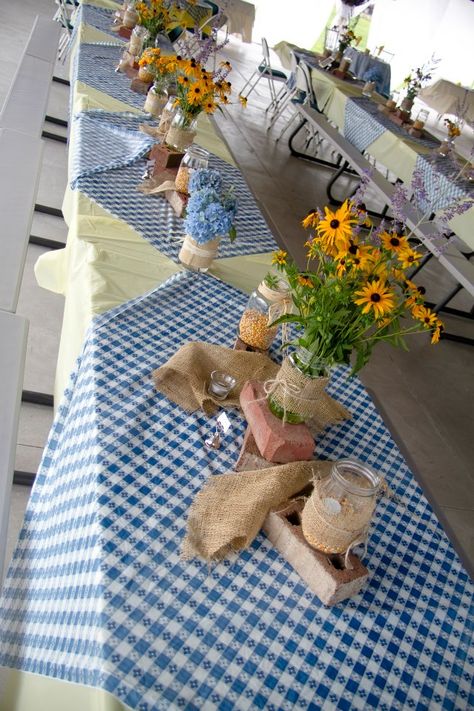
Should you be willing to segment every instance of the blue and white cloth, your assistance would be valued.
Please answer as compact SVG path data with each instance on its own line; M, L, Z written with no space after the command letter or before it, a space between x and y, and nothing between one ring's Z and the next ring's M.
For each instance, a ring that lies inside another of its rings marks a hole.
M79 25L81 22L94 27L99 30L116 38L122 40L118 33L112 29L114 17L114 12L109 9L81 3L78 9L75 21L75 25Z
M417 155L416 169L422 174L425 195L421 196L419 207L423 210L434 212L447 207L457 201L467 199L474 200L474 187L472 183L460 176L460 166L448 156L444 157L435 153L427 155Z
M75 150L70 154L71 168L71 187L75 189L78 178L130 165L150 151L156 140L139 130L140 124L153 122L155 120L125 112L108 112L100 110L90 110L78 114L74 117L75 129L80 137L75 143Z
M326 609L261 532L248 550L210 568L206 562L180 560L188 507L209 476L234 468L246 425L237 411L228 411L233 426L220 451L207 451L202 444L215 424L201 413L188 414L155 391L150 373L190 339L232 345L246 295L208 276L180 273L151 293L95 318L78 365L53 426L0 603L0 664L105 689L136 711L182 709L201 711L320 709L469 709L473 707L472 584L359 380L346 380L347 370L339 368L329 391L353 412L352 420L332 427L318 439L316 454L322 458L356 457L380 470L403 503L385 499L377 507L368 547L369 582L358 596Z
M366 150L374 141L388 130L404 139L429 148L436 148L441 144L437 139L430 137L418 138L410 135L404 128L399 126L378 110L378 105L369 98L363 96L347 98L345 107L344 128L344 135L350 143L362 151Z
M92 43L80 43L75 54L75 61L73 66L72 81L78 80L114 98L138 109L142 110L145 98L142 94L132 91L130 87L131 79L124 74L115 71L123 51L123 46Z
M177 262L180 243L185 235L183 220L177 217L168 202L161 196L147 196L138 191L146 165L142 157L154 143L152 139L138 130L139 124L144 122L144 118L125 113L112 113L100 111L91 111L78 114L76 118L76 149L72 159L72 187L78 189L116 217L127 222L159 251ZM214 155L210 155L209 166L219 171L222 177L224 188L234 187L238 203L236 220L237 240L232 243L227 239L223 239L219 248L219 258L275 251L277 245L241 172L236 168Z

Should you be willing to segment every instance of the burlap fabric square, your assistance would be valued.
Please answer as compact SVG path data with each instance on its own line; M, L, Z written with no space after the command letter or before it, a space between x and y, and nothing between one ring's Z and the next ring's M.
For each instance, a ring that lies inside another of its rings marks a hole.
M247 548L256 536L270 510L302 491L309 482L328 476L333 463L329 461L306 461L289 463L251 471L233 472L211 477L196 497L189 511L186 536L183 542L182 551L183 558L201 557L208 561L221 559L232 552Z
M191 413L201 408L207 415L212 415L219 408L239 407L239 398L242 388L247 380L252 379L263 381L275 378L280 366L272 361L264 354L230 349L222 346L200 342L191 342L183 346L172 356L168 362L153 372L153 379L156 389L185 410ZM219 400L208 394L207 389L210 379L210 375L213 370L225 371L236 379L236 386L225 400Z

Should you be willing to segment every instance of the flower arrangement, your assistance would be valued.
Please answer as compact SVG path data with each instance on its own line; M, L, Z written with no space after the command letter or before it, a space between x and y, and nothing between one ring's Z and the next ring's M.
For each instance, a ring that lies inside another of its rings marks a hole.
M148 48L143 53L138 63L140 67L146 67L154 79L155 88L162 91L168 83L172 82L175 76L177 68L177 58L172 55L161 56L161 52L159 48Z
M214 72L207 71L202 64L193 58L187 59L178 56L176 60L177 70L177 90L176 105L180 108L184 118L183 127L190 125L195 118L203 111L212 115L220 105L229 103L228 97L231 92L231 83L227 81L227 77L232 68L228 61L221 62L218 70Z
M447 128L448 132L448 137L452 140L457 137L461 136L461 129L458 121L453 121L448 118L444 119L444 123Z
M190 197L187 205L185 223L185 231L199 244L204 244L219 236L228 234L232 242L236 236L236 231L234 223L237 206L237 202L234 196L232 188L223 193L221 176L217 171L209 169L201 169L192 173L189 183Z
M138 24L146 28L153 39L160 33L165 30L170 22L170 11L167 4L164 0L148 0L148 2L138 2L136 5L136 10L138 14Z
M352 28L347 27L344 28L339 37L339 42L338 51L342 53L350 46L355 42L359 43L361 38L356 36Z
M432 57L429 62L418 68L412 70L408 76L403 80L403 86L406 90L406 98L410 100L414 100L423 86L432 78L432 74L439 60L436 60Z
M406 270L418 263L422 255L411 247L402 223L391 229L374 228L363 205L346 200L338 210L332 211L326 207L324 214L319 210L312 210L303 221L303 227L315 229L313 237L306 243L308 260L307 269L301 272L294 262L281 250L274 255L273 263L284 273L289 284L294 305L294 313L282 315L275 323L294 323L296 328L296 337L283 345L302 347L309 357L302 366L302 371L312 375L334 364L349 364L353 351L356 356L351 374L358 372L367 362L375 345L383 341L405 348L404 336L423 331L430 332L432 344L439 341L442 325L437 316L423 305L423 292L406 275ZM310 269L310 260L316 260L317 266L314 270ZM406 322L405 317L410 317L411 323Z

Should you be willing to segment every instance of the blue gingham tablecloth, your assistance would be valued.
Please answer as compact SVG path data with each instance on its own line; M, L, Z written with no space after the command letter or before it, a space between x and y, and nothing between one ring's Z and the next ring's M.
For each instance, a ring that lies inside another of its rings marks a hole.
M416 144L431 148L436 148L441 144L438 140L430 137L418 138L410 135L404 128L400 127L379 111L376 103L367 97L348 97L345 105L344 128L344 136L349 142L361 151L365 151L377 138L387 131L399 136Z
M112 29L114 17L114 11L110 9L95 6L83 3L78 8L75 21L75 24L85 23L96 28L103 32L123 41L123 39L117 32ZM119 4L116 8L120 8Z
M156 141L151 137L139 130L140 124L156 122L152 119L125 112L108 112L100 110L90 110L81 112L74 117L75 129L80 137L75 144L75 150L70 153L71 171L71 187L74 189L79 178L106 171L111 169L125 167L131 164L148 153Z
M457 201L464 199L474 201L474 187L472 183L460 176L461 167L457 162L449 157L443 157L434 152L428 155L418 155L415 168L420 171L422 176L425 194L419 196L420 209L434 212L447 207Z
M354 47L349 47L344 51L344 56L351 59L351 63L350 70L352 74L362 80L364 80L368 72L371 76L376 76L377 92L388 98L390 94L391 72L390 64L359 50Z
M146 196L137 190L146 166L145 158L140 159L153 142L137 129L144 119L140 117L134 117L127 113L119 114L97 111L83 112L76 117L77 131L76 149L72 159L72 186L78 189L116 217L126 221L158 250L175 261L185 234L184 221L176 216L166 199L161 196ZM233 185L238 202L236 222L237 238L232 244L227 237L222 240L219 249L220 258L267 252L277 249L277 245L241 172L223 160L211 154L209 160L209 167L220 171L225 189Z
M380 469L404 505L385 499L379 503L371 531L366 562L371 576L361 594L332 608L324 607L261 532L248 550L212 567L201 561L182 562L179 555L189 505L208 477L234 468L243 437L245 423L236 410L228 411L233 427L220 451L207 451L202 444L214 424L201 413L187 414L154 390L150 373L190 339L233 344L236 324L248 297L206 275L180 273L151 293L96 318L54 424L32 494L0 604L0 664L105 689L137 711L178 709L220 711L256 709L472 709L472 585L424 496L407 467L359 380L346 380L346 369L338 369L329 391L352 411L353 419L329 429L318 439L316 451L320 458L355 457Z
M124 74L115 71L123 51L123 45L88 43L80 43L75 54L72 75L72 81L80 81L114 98L138 109L143 109L145 98L142 94L130 90L131 79Z

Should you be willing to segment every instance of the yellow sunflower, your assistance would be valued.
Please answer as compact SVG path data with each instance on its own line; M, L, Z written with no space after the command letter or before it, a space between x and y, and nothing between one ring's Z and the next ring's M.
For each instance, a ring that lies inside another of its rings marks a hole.
M376 319L383 317L393 309L395 305L395 296L393 292L386 288L384 283L378 281L369 283L360 290L355 291L355 295L360 297L353 301L358 305L363 306L361 313L368 314L372 309Z
M406 237L402 235L398 235L394 232L388 233L383 231L380 236L381 241L384 248L390 251L397 253L410 249L408 241Z
M397 252L398 259L403 269L407 269L410 267L416 266L419 262L423 255L410 248Z
M349 206L347 199L335 213L325 207L325 217L318 224L317 229L324 240L329 247L334 247L336 244L341 247L348 242L352 234L352 229L357 220L351 212Z
M301 225L305 228L316 228L319 222L319 214L317 209L311 209L308 214L302 221Z
M314 288L314 285L311 279L300 274L297 278L298 282L301 286L305 286L310 288Z
M281 266L286 264L287 256L287 252L283 250L278 250L273 256L272 261L272 265L276 264Z

